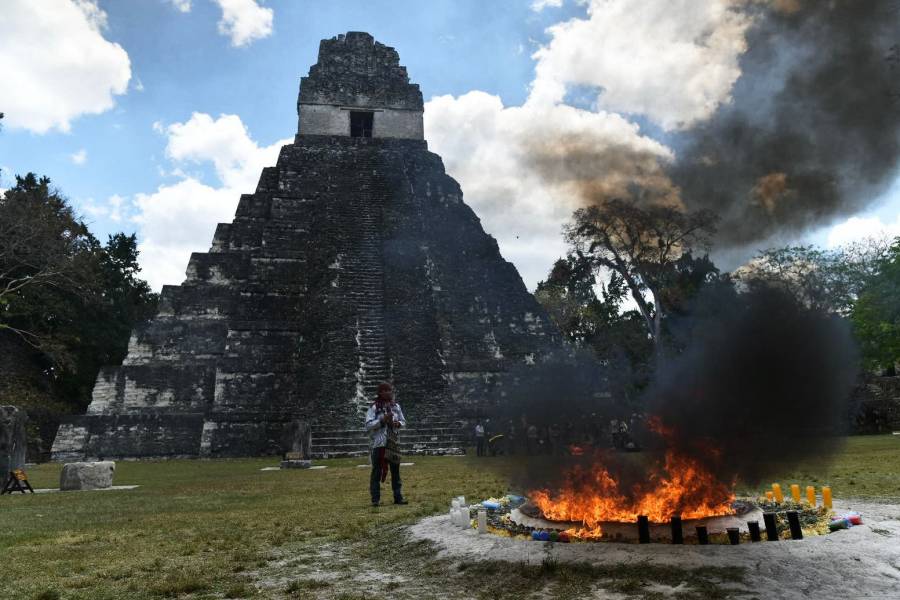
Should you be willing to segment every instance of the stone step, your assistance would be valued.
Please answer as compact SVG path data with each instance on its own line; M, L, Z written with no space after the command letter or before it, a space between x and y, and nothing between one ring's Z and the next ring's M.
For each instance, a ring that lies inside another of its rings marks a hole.
M465 454L465 449L461 447L449 447L445 448L428 448L416 449L416 448L405 450L401 449L401 453L406 456L453 456ZM342 458L351 457L368 458L370 451L368 448L364 450L336 451L312 451L312 455L313 459Z
M400 445L400 451L402 455L421 454L463 454L465 446L453 443L444 445ZM363 456L367 455L372 450L367 444L366 446L336 446L316 448L310 448L310 452L313 457Z
M401 433L401 440L407 436L442 436L446 437L455 436L467 436L469 432L462 432L456 428L410 428L404 429ZM312 436L313 443L320 439L358 439L366 440L370 437L368 433L365 429L346 430L322 431L321 432L313 431Z
M411 430L403 430L400 435L400 439L401 443L412 442L434 442L448 439L465 440L470 437L459 432L449 433L422 433ZM335 443L347 444L358 443L368 443L370 436L367 434L363 436L319 436L313 435L312 442L313 445L321 445Z
M412 445L424 446L431 445L463 445L469 441L468 439L460 436L421 436L413 437L401 435L400 440L401 447ZM365 438L332 438L313 439L311 445L312 449L326 447L342 447L367 446L371 443L368 436Z

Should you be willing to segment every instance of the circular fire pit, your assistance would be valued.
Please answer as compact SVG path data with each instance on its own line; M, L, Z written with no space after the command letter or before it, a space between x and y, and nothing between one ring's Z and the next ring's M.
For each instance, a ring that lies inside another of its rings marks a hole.
M682 521L686 538L694 535L695 527L705 526L709 534L724 534L730 528L737 528L742 532L748 532L748 521L762 521L763 511L754 503L747 500L736 500L733 504L734 514L709 517ZM554 531L578 530L582 527L581 523L556 521L545 518L540 509L529 501L509 510L509 520L519 526L532 529ZM603 534L601 540L612 541L636 541L638 537L638 530L634 522L619 522L611 521L599 523ZM650 536L652 540L669 540L671 533L670 523L650 523Z
M764 500L737 499L731 504L732 514L684 520L677 529L682 534L680 538L684 542L673 542L674 529L672 523L646 523L647 542L696 544L713 543L733 544L752 540L755 532L756 540L764 539L767 534L763 527L764 513L772 514L775 534L781 539L790 539L787 514L794 511L806 533L815 535L827 533L831 510L790 503L775 504ZM511 495L498 499L494 498L469 508L469 525L476 528L479 509L486 505L486 533L508 537L550 541L610 542L635 543L641 540L640 527L637 521L632 522L612 521L600 523L598 529L585 528L582 523L547 519L536 505L524 497ZM700 540L698 528L704 532Z

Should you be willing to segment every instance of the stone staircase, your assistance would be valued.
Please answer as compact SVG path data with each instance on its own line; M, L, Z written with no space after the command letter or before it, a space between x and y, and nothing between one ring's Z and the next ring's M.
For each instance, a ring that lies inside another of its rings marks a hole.
M418 455L464 455L468 439L454 423L425 423L421 427L405 429L401 431L399 440L402 454L407 456ZM369 453L369 434L363 429L335 430L314 430L312 434L311 453L314 458L367 457Z
M356 331L358 366L356 374L356 390L353 402L357 414L361 420L376 395L379 383L391 379L385 339L384 307L383 232L382 208L387 194L382 178L378 176L375 149L361 149L356 167L360 192L349 203L359 227L353 250L342 259L342 274L348 298L357 310Z

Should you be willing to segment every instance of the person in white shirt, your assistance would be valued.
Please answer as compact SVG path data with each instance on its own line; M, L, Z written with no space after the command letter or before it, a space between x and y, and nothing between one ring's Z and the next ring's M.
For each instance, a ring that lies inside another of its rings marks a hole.
M372 506L377 507L380 503L380 484L386 480L388 469L391 475L391 486L395 504L403 505L409 503L402 497L401 486L402 486L399 469L401 457L398 444L399 430L406 425L405 418L399 405L393 399L392 387L388 382L379 385L377 398L367 411L365 425L371 436L371 460L370 491Z
M485 429L482 423L479 421L476 425L475 429L476 449L476 455L480 457L485 455Z

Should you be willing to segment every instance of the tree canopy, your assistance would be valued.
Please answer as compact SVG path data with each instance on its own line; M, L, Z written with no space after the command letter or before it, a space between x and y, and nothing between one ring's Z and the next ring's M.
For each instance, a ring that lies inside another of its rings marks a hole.
M900 362L900 237L897 237L890 248L877 263L877 272L868 279L852 309L851 318L856 336L859 341L864 359L869 367L895 373L897 363Z
M881 262L887 255L890 245L887 240L873 238L841 248L825 249L814 246L791 246L769 249L760 253L745 267L738 270L736 277L748 288L763 286L775 287L794 297L797 302L811 310L848 316L861 290L878 270Z
M578 209L573 216L573 222L566 228L566 237L577 255L595 267L608 269L618 274L629 291L641 315L658 356L662 350L662 322L666 308L661 294L675 264L683 255L708 247L718 219L715 214L706 210L690 212L677 207L664 204L640 205L637 201L613 199L600 204ZM649 292L652 302L645 298L644 292Z
M16 185L0 197L0 341L6 357L15 352L25 357L17 365L31 365L31 372L42 374L41 393L29 399L25 390L0 384L0 401L35 408L53 406L56 411L80 412L86 407L99 370L103 365L116 364L124 358L131 330L156 312L157 297L139 276L137 240L135 236L120 233L110 236L105 246L97 240L61 194L52 188L49 178L30 175L16 178Z

